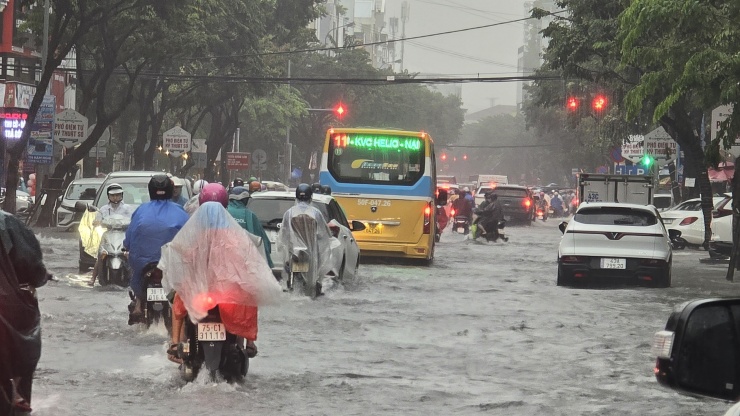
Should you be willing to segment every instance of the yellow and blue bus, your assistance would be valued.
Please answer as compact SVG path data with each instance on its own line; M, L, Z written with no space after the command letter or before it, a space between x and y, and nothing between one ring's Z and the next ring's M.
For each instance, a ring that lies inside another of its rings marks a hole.
M344 209L349 220L356 220L365 224L365 230L353 232L363 256L409 258L429 261L433 260L436 228L435 214L436 204L436 170L433 140L427 133L384 129L348 128L334 128L328 130L322 156L319 183L331 186L332 193Z

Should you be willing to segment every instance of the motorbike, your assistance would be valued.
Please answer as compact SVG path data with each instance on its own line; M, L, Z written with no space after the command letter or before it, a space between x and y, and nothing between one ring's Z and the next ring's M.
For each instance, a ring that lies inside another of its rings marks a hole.
M102 227L106 229L101 238L100 246L105 262L98 278L100 284L104 286L111 284L125 287L129 285L130 276L131 272L128 266L128 260L124 253L123 244L126 229L131 220L120 215L111 215L103 221Z
M435 237L435 242L439 242L441 237L442 231L448 226L449 218L445 210L444 206L440 205L436 205L436 219L437 225Z
M481 235L481 231L478 223L474 224L474 227L472 227L472 237L474 240L481 236L485 238L489 242L494 242L500 239L507 243L509 239L503 231L506 225L506 220L500 220L497 224L497 230L487 232L485 235Z
M157 268L157 262L153 262L146 265L142 271L144 282L146 289L146 305L144 309L144 323L147 329L153 324L157 324L163 322L168 333L171 334L172 328L172 312L169 300L162 285L162 271ZM135 297L132 291L129 291L129 295L132 302L129 306L129 312L133 312L135 301Z
M454 232L466 235L469 233L471 224L470 218L466 216L462 215L454 215L456 214L454 210L452 210L451 215L453 218L453 224L452 228L453 232Z
M288 291L302 293L310 297L314 298L318 296L322 293L321 274L319 270L319 265L315 257L319 249L317 222L313 217L303 214L291 218L291 228L295 237L291 248L288 253L288 260L286 264L286 270L287 274L286 283Z
M242 381L248 372L249 360L245 351L245 340L227 331L220 317L219 307L216 306L208 311L208 315L197 323L193 323L189 318L185 319L185 331L186 341L178 345L179 355L183 361L180 367L181 374L186 381L195 380L204 365L211 380L215 380L218 374L230 383Z

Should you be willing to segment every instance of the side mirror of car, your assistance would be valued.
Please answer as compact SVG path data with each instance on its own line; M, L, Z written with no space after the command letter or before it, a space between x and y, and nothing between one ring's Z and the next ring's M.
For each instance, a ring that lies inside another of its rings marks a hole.
M364 223L356 220L352 220L350 224L351 228L351 231L362 231L366 229L366 227Z
M568 223L567 221L564 221L560 223L558 227L562 234L563 233L564 235Z
M729 299L719 299L699 300L686 303L682 308L674 310L666 324L665 329L655 334L652 352L657 358L654 372L659 383L669 388L694 395L707 396L725 400L736 401L740 396L740 371L737 366L740 355L740 349L736 348L740 340L740 335L736 329L740 323L740 297Z

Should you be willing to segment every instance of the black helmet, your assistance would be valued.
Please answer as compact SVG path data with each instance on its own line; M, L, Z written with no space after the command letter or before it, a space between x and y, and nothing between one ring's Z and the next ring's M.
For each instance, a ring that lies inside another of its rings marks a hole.
M327 195L331 195L331 187L328 185L324 185L322 186L321 187L321 193Z
M318 183L313 183L311 186L311 191L312 189L313 193L321 194L322 192L321 184L317 182Z
M296 200L306 202L311 202L313 193L312 187L305 183L302 183L297 186L296 191Z
M244 186L244 180L240 178L235 178L233 182L233 187Z
M167 200L172 198L174 187L173 182L166 174L162 173L153 175L149 182L148 187L149 195L151 200Z

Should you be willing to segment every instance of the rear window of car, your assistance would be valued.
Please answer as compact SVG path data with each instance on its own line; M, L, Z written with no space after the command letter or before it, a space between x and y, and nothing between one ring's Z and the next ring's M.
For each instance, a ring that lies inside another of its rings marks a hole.
M585 208L578 211L574 217L574 221L585 224L604 225L648 226L657 224L657 217L650 212L642 210L618 207L595 207L593 208Z
M657 208L670 208L672 199L670 195L656 195L654 196L653 205Z
M518 188L505 188L499 187L495 188L485 187L486 188L481 187L476 193L476 195L483 195L488 192L492 191L499 197L520 197L520 198L528 196L527 190Z
M107 181L102 185L96 206L101 207L109 202L105 190L107 186L113 183L119 184L123 189L123 203L137 206L149 201L148 184L150 180L150 177L119 177Z
M284 213L290 208L295 205L295 200L287 199L250 198L247 207L259 218L263 225L275 226L282 221ZM327 221L331 220L328 214L327 205L321 202L313 201L312 206L317 207Z
M682 203L673 209L675 210L682 211L694 211L701 210L701 201L689 201Z

